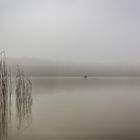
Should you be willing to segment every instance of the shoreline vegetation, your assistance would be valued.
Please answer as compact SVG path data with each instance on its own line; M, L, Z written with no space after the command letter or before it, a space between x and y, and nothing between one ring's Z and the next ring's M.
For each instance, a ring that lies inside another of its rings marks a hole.
M12 122L11 115L12 110L11 109L12 104L11 100L12 90L11 69L9 67L6 62L6 56L5 52L1 52L0 55L0 140L4 140L8 138L8 130L9 122ZM26 77L23 71L18 65L17 69L16 80L16 92L15 90L16 98L16 109L17 125L17 129L20 130L25 127L25 123L29 125L31 123L32 105L32 83L30 79L31 78Z
M30 79L24 75L24 73L18 66L17 70L16 81L16 114L18 122L17 126L18 130L22 129L22 126L23 128L25 123L29 124L31 121L31 117L32 111L31 106L32 108L32 84Z

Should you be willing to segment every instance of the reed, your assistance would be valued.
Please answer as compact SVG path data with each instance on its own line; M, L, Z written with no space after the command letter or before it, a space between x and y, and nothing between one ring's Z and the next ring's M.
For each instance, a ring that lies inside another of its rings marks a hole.
M19 131L21 129L27 126L24 125L29 125L31 122L32 106L32 84L30 79L24 75L23 70L21 70L18 66L17 70L16 81L16 114L18 122L17 127Z
M6 56L4 52L1 52L0 55L0 140L7 139L8 133L8 121L10 117L11 119L11 96L12 92L11 83L11 71L8 72L8 70L6 62ZM10 82L9 80L10 78Z
M12 97L12 86L11 73L11 69L8 69L8 67L6 63L6 57L5 52L1 52L0 55L0 140L4 140L8 138L8 131L9 121L12 121L11 116L12 112L11 108L12 104L11 95ZM20 67L17 68L16 83L16 111L17 121L18 127L17 125L18 130L19 130L24 127L25 122L27 122L28 126L31 122L32 106L32 83L30 79L24 75L23 70L20 69Z

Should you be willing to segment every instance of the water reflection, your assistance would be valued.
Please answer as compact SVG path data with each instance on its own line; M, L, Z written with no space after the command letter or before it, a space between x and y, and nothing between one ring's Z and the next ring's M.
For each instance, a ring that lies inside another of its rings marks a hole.
M60 79L51 78L43 79L39 78L33 79L32 78L34 88L33 89L34 96L33 115L33 122L31 126L22 133L16 140L24 140L22 139L30 140L63 139L93 139L97 137L96 139L105 138L116 137L123 138L139 137L140 127L140 79L98 79L70 78L58 78ZM13 135L14 140L16 139Z

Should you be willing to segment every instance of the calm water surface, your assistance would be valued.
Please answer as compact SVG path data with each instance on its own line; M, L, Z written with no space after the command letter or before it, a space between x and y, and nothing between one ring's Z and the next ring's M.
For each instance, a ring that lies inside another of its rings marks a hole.
M15 124L11 124L10 135L9 139L16 140L30 140L63 139L71 139L75 140L78 139L85 140L89 139L100 140L94 137L99 137L103 138L108 137L139 137L140 135L140 79L117 79L107 78L103 79L93 78L86 79L82 78L42 78L33 78L33 106L32 125L24 129L18 133L15 130ZM13 110L13 119L15 114ZM14 103L13 106L14 109Z

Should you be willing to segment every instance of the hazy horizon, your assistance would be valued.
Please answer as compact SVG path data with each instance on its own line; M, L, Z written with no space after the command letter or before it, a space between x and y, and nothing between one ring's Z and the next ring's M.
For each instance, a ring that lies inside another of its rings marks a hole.
M140 38L139 40L140 32L140 0L39 0L41 1L35 0L0 0L0 40L0 49L5 50L8 57L16 59L23 59L20 64L21 64L34 75L63 75L67 76L74 75L85 75L83 74L98 76L140 76Z
M58 61L52 61L40 59L32 58L21 57L17 58L11 58L7 57L7 62L10 67L11 67L12 73L14 76L16 71L17 65L21 66L22 69L24 69L24 72L32 76L60 76L69 77L73 76L76 77L81 77L85 75L86 75L89 77L129 77L140 77L140 70L136 67L124 67L126 66L120 67L114 67L96 64L94 65L87 65L80 63L66 63Z

